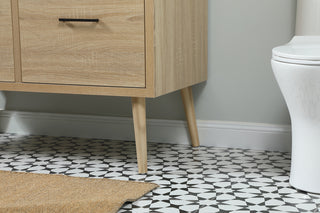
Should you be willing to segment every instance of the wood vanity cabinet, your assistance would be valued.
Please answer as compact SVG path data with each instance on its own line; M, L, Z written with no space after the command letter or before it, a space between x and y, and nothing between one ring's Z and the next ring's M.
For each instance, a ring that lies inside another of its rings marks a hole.
M199 142L195 118L191 86L207 80L207 0L33 0L0 0L0 90L13 91L59 93L97 95L120 96L132 97L132 104L136 141L139 173L147 173L146 117L145 107L145 98L154 98L174 91L181 90L193 146L198 146Z

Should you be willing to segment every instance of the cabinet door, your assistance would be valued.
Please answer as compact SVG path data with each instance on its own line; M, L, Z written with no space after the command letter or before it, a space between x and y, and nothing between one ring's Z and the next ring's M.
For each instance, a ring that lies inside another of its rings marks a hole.
M19 10L21 45L22 75L23 82L58 84L84 85L130 87L145 87L145 56L144 33L144 0L19 0ZM75 19L62 21L60 19Z
M9 0L0 0L0 81L14 81L14 70L13 49L12 26L11 9L11 1Z

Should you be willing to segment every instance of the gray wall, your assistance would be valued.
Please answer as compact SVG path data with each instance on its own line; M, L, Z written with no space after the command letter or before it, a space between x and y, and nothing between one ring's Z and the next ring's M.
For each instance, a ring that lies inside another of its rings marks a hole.
M209 0L209 78L208 82L194 87L194 92L197 118L203 120L212 120L233 121L278 124L289 124L290 120L286 106L273 75L270 63L272 47L286 43L293 36L295 20L296 0ZM48 112L101 115L122 116L131 116L130 98L89 96L46 94L6 92L6 109L11 110ZM148 117L152 118L180 120L184 119L183 106L178 92L153 100L148 100Z

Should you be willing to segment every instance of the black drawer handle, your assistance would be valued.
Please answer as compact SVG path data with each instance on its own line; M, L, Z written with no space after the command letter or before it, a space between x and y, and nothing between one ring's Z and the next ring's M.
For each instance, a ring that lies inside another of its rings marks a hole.
M98 23L99 21L99 19L81 19L65 18L59 18L59 21L62 22L91 22Z

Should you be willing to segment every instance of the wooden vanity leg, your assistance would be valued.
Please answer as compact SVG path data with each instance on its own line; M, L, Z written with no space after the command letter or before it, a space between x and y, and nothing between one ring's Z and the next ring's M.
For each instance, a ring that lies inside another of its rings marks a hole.
M196 120L194 107L194 103L192 93L192 87L188 87L181 90L181 93L184 105L187 121L192 144L193 147L197 147L200 145Z
M133 97L132 100L132 106L134 125L135 136L136 146L137 159L139 171L140 175L142 173L147 173L147 147L146 126L146 109L145 98L137 98Z

